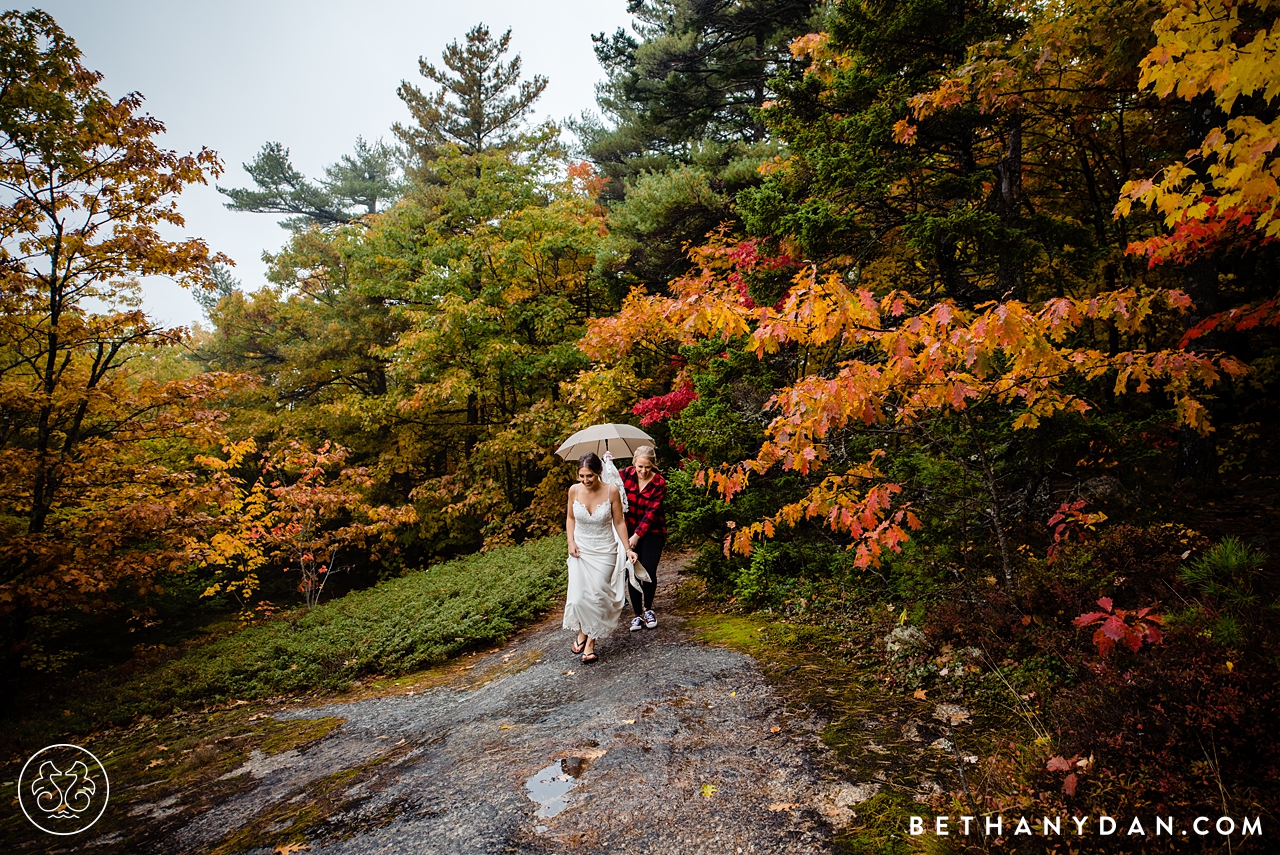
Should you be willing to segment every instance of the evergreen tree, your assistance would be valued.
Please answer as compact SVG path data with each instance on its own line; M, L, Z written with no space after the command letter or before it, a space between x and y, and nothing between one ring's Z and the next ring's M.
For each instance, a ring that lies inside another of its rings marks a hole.
M438 158L442 146L455 145L465 155L479 154L490 149L510 146L516 141L534 103L546 88L547 78L537 75L526 81L521 80L521 58L517 55L504 64L502 58L510 48L511 29L494 40L485 24L479 24L467 32L465 45L453 41L442 55L445 71L423 59L419 61L421 75L441 87L435 93L427 93L405 80L396 91L409 109L415 124L411 126L396 123L393 131L424 164Z
M241 282L232 275L229 266L219 263L210 265L209 280L211 287L193 290L192 294L204 313L208 318L224 297L241 290Z
M402 189L398 176L398 151L381 141L371 144L358 137L353 152L326 168L326 179L314 183L292 165L289 150L278 142L266 142L254 159L242 166L257 185L256 189L218 187L219 191L231 199L225 206L231 210L257 213L273 213L291 215L280 224L294 231L314 225L333 226L356 221L365 216L385 210L400 194Z
M326 191L346 213L354 210L356 217L379 213L389 208L401 195L405 188L398 172L402 154L398 147L386 144L381 140L371 144L358 136L352 153L343 155L338 162L325 167L326 179L321 182Z
M794 63L788 48L791 41L814 27L815 9L823 4L810 0L630 0L628 10L635 18L634 30L639 39L620 28L609 38L602 33L594 36L596 55L610 76L600 93L600 107L618 122L619 136L611 140L607 133L592 141L602 148L627 138L643 146L632 153L660 151L679 157L696 141L762 141L767 132L757 112L771 94L769 81Z
M759 182L758 167L777 153L758 111L772 96L771 78L800 70L789 51L789 42L817 27L823 3L812 0L632 0L627 8L636 19L632 30L594 36L596 54L609 76L597 95L604 118L586 116L574 126L587 156L609 180L604 196L611 204L611 242L601 259L620 291L638 283L657 290L688 269L683 247L726 222L737 222L731 201L740 190Z

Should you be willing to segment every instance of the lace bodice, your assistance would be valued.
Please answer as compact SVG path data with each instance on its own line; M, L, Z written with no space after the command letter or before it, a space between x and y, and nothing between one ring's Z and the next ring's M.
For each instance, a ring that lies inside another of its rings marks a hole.
M574 539L581 545L591 545L597 548L611 548L614 542L613 524L611 500L607 499L599 504L592 512L588 512L586 505L575 499L573 505L575 524Z

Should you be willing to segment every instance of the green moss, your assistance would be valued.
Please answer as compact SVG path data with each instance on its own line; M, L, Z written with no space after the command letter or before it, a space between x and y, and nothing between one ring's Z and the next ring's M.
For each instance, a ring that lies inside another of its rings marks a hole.
M273 722L270 733L262 744L261 751L270 756L292 749L297 749L318 741L347 721L338 717L327 717L319 719L298 719L281 722Z
M884 790L858 806L856 819L852 825L834 838L836 849L842 855L906 855L912 851L911 839L908 835L909 817L914 814L921 814L920 807L903 794L890 790Z
M341 770L309 784L306 801L299 803L287 802L276 804L254 817L248 825L241 827L211 850L209 855L228 855L262 847L278 847L292 843L302 843L318 829L327 823L329 817L346 810L354 803L368 797L368 791L355 798L348 798L347 793L359 782L370 782L377 790L376 775L378 768L389 761L401 758L412 746L406 747L377 757L357 766Z
M715 645L728 647L745 653L754 654L766 646L792 637L789 628L774 625L759 617L723 614L708 614L692 618L684 625L703 642Z

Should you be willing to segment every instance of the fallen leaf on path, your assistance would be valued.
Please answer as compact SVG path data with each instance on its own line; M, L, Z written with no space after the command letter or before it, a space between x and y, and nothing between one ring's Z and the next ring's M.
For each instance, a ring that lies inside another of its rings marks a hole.
M626 719L628 720L623 720L622 723L628 725L632 725L636 723L636 719Z
M158 759L154 759L147 764L147 769L155 768L155 767L163 765L164 760Z
M500 730L512 729L510 728L513 726L504 724L505 725L500 725Z
M707 783L701 784L700 793L704 798L711 798L717 790L717 786Z
M791 810L800 806L795 803L773 803L768 806L768 810L772 812L778 812Z
M294 855L299 852L310 850L310 845L299 843L289 843L287 844L280 844L275 847L274 852L278 855Z
M561 670L562 675L566 675L571 676L576 674L576 671L572 670Z
M769 728L770 733L778 733L781 731L781 727L775 725Z
M922 689L917 689L913 694L913 698L921 700L925 700L927 696L926 690Z

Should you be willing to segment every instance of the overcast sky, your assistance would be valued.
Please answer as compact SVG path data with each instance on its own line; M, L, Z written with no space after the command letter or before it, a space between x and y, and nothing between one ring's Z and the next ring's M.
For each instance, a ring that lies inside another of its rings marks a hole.
M419 56L438 65L442 49L481 21L497 34L512 27L512 52L521 54L525 77L540 73L551 80L537 106L539 118L563 119L594 107L594 85L603 76L592 51L591 34L629 25L625 0L360 0L222 0L216 3L181 0L46 0L40 4L79 45L86 65L105 74L102 86L115 98L134 90L146 96L145 109L167 125L166 146L185 152L206 146L220 153L226 167L221 186L252 186L240 164L251 159L265 141L278 141L290 148L294 165L312 178L350 149L357 136L392 139L391 124L409 117L395 90L403 79L430 90L418 71ZM180 200L189 233L235 260L235 274L249 291L264 283L261 252L278 250L287 236L272 215L235 213L222 208L224 198L211 187L190 187ZM163 323L190 324L202 318L198 305L183 289L163 279L145 283L145 307Z

